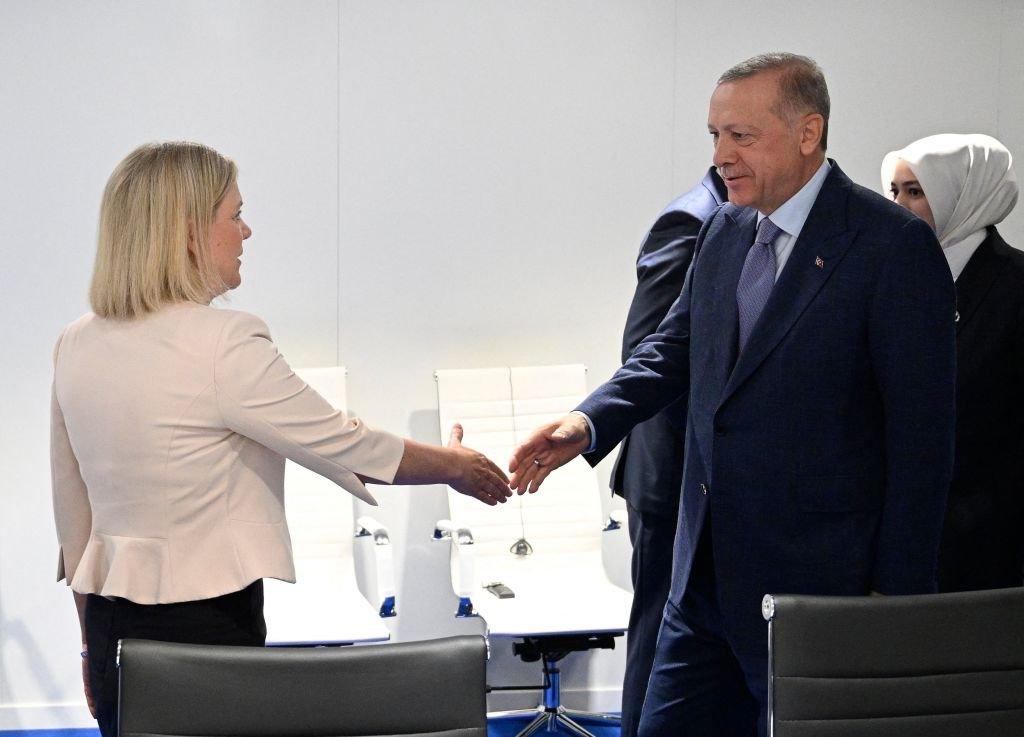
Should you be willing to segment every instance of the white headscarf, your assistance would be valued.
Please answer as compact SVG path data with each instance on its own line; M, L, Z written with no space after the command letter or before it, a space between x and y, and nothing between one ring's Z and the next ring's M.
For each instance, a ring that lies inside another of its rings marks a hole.
M982 134L939 134L917 140L901 150L891 152L885 156L881 169L883 191L889 192L897 160L905 160L915 174L928 201L934 220L937 238L944 249L954 245L989 226L1001 222L1012 210L1018 200L1018 185L1012 166L1012 155L997 139Z

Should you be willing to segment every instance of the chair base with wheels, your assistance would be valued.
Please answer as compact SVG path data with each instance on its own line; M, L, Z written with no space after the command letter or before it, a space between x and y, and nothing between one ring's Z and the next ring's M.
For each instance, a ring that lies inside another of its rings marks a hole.
M528 737L536 733L566 731L579 737L595 737L576 720L583 719L600 722L604 726L620 726L620 717L608 714L569 709L561 705L560 692L560 672L557 663L572 652L600 649L614 649L614 638L623 634L623 632L612 633L527 637L513 644L513 652L525 662L542 661L544 677L543 703L534 709L491 713L491 717L527 717L534 715L533 720L515 736Z

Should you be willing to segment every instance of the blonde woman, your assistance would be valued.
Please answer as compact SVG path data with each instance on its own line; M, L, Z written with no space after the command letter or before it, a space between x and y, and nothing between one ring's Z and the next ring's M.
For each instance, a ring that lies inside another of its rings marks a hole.
M1024 253L1006 244L996 227L1013 209L1019 196L1010 152L996 139L983 134L941 134L924 138L886 156L882 165L882 183L896 202L918 215L934 229L955 282L958 315L956 326L957 358L955 462L939 556L939 590L952 591L1020 586L1024 581L1024 331Z
M504 474L482 455L461 446L461 428L456 428L448 448L426 445L377 430L331 406L292 372L261 320L251 314L209 306L213 298L240 285L243 244L252 234L243 217L235 163L197 143L172 142L140 146L116 167L103 194L98 248L90 296L93 311L65 328L55 347L51 434L54 512L60 548L58 577L73 589L83 637L83 673L87 698L104 736L116 734L116 642L124 636L205 644L263 645L266 634L262 611L262 578L295 579L283 502L284 460L288 458L336 482L351 494L373 503L364 483L407 484L446 483L491 505L511 495Z

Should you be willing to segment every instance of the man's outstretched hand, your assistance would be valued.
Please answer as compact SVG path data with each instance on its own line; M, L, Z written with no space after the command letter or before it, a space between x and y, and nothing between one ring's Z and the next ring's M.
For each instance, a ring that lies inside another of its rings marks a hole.
M512 474L508 487L521 493L536 492L549 473L573 459L588 448L591 442L589 428L585 419L578 414L569 414L559 420L537 428L531 436L515 450L509 464L509 470Z

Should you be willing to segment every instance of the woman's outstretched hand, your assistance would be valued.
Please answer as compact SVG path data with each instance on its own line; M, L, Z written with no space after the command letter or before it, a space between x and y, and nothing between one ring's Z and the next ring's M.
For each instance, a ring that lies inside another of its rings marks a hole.
M455 472L448 485L458 492L473 497L489 505L494 505L505 502L511 495L507 477L496 465L480 453L461 445L464 433L462 426L456 423L452 428L448 448L456 452Z
M515 450L509 464L509 471L513 473L509 486L521 494L528 492L536 492L546 477L555 469L570 461L589 447L591 441L589 428L585 419L578 414L569 414L559 420L537 428L531 436Z

